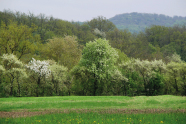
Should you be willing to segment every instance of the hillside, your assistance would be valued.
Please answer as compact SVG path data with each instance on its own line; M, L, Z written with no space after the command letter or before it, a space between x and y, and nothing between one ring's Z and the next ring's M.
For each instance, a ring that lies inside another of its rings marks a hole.
M144 31L137 34L133 34L126 30L118 30L114 24L103 16L100 16L82 24L79 22L70 22L46 16L42 14L36 16L31 13L27 14L19 12L4 11L0 13L0 97L16 97L63 96L67 95L82 96L118 96L161 95L179 95L186 96L186 25L169 27L161 26L161 24L148 27ZM141 21L137 18L127 22L129 27L133 20L136 25L145 26L146 17ZM177 22L171 22L172 19L167 19L164 24ZM154 19L149 17L149 20ZM153 101L149 103L155 103Z
M172 17L161 14L160 15L156 14L152 14L142 13L132 12L134 13L126 13L117 15L109 19L109 20L115 24L117 28L122 30L127 29L131 32L135 32L144 31L145 28L150 26L153 25L158 25L163 26L170 27L176 24L182 24L186 23L186 17L176 16Z

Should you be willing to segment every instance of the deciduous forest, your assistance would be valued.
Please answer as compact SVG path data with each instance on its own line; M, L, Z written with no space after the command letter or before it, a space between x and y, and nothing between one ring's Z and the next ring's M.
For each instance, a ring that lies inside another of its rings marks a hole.
M120 95L129 96L148 95L146 96L171 94L172 95L186 95L186 25L184 24L171 26L151 25L145 28L145 30L137 33L130 32L129 30L120 30L114 23L102 16L99 16L89 21L81 23L77 22L71 22L51 17L46 16L42 14L36 16L32 13L27 14L19 12L14 12L6 10L0 13L0 97L19 96L17 97L36 96L61 96L74 95L95 96Z
M117 28L123 30L123 29L127 29L131 32L134 33L139 33L141 31L145 31L145 27L146 28L152 25L158 25L162 26L171 27L175 25L182 25L186 23L186 17L176 16L174 16L172 17L161 14L157 14L141 13L134 12L132 13L126 13L117 15L109 19L109 20L115 24Z

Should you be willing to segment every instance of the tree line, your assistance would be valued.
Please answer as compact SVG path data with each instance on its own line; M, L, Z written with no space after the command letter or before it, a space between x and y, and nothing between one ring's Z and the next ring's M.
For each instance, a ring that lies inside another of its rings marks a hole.
M29 15L18 12L14 13L10 11L0 12L0 21L1 19L0 28L0 97L13 96L41 96L64 95L128 95L132 96L137 95L156 95L165 94L186 95L186 84L185 80L186 70L185 60L186 40L186 30L185 25L181 26L167 27L155 25L145 29L145 32L136 33L132 33L127 30L124 31L117 29L115 25L107 19L101 16L93 19L82 24L75 22L70 22L46 16L42 14L36 16L30 13Z

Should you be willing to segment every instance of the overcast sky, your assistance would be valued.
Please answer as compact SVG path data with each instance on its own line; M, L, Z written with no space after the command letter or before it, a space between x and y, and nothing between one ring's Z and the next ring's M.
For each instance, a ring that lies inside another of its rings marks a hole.
M8 10L9 9L14 12L18 11L23 12L27 14L30 12L36 15L38 15L41 13L46 15L47 16L52 16L55 18L57 18L70 21L88 21L94 18L99 16L103 16L107 18L108 19L115 16L116 15L126 13L136 12L141 13L151 13L162 14L170 16L175 16L173 15L182 16L186 16L186 0L0 0L0 11L3 11L4 9Z

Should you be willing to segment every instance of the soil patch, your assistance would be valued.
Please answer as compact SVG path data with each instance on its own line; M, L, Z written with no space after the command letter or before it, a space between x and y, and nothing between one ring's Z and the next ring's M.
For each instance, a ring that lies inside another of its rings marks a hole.
M72 112L79 113L83 113L94 112L102 114L141 114L158 113L186 113L186 109L175 109L177 110L169 109L51 109L47 110L33 111L26 110L16 111L7 112L1 111L0 112L0 118L8 118L25 117L29 117L39 115L49 114L60 113L68 113Z

